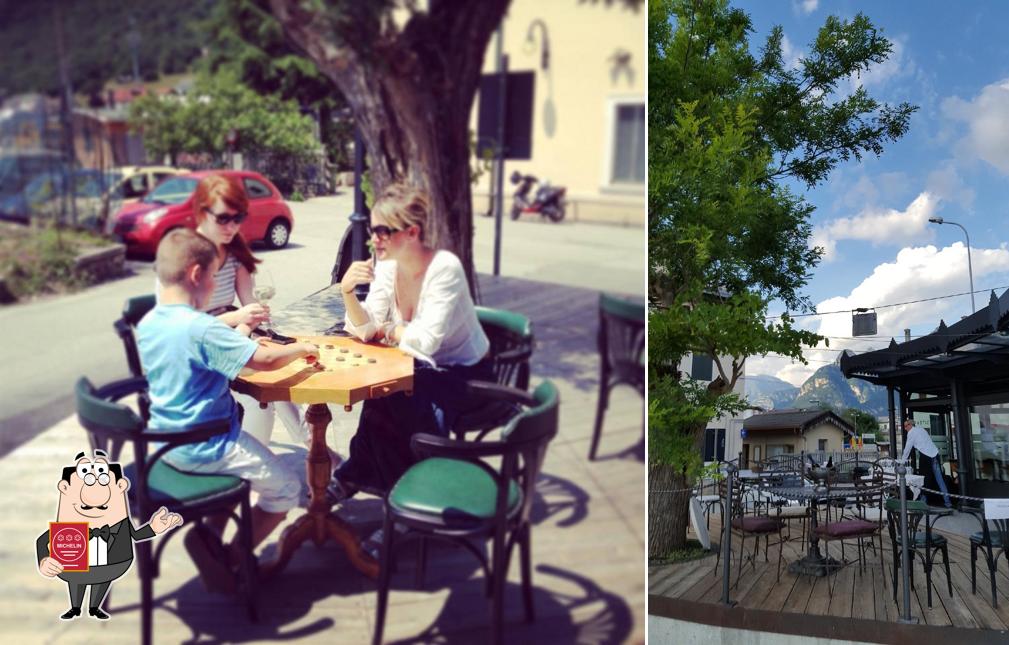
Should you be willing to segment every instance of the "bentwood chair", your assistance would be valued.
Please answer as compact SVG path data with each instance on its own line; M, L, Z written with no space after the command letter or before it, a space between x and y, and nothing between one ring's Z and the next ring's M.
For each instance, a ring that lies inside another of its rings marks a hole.
M156 304L155 294L146 294L141 296L130 298L125 302L121 317L114 322L114 327L123 343L131 376L137 377L144 376L140 361L134 332L137 325L140 321Z
M251 512L248 482L237 477L216 475L196 475L178 470L161 460L166 452L181 445L196 443L230 432L230 423L217 423L195 427L182 431L160 432L147 429L145 421L119 400L146 391L147 383L143 378L131 378L113 382L97 389L84 376L77 382L75 390L78 419L88 432L92 448L105 450L113 461L118 461L123 442L131 442L135 461L124 467L124 474L131 483L129 499L132 520L142 524L161 506L181 515L186 523L197 524L192 530L203 530L199 523L205 517L225 513L236 520L245 555L241 570L242 590L251 620L256 621L255 592L255 564L251 541ZM150 541L138 542L135 547L141 581L142 643L151 643L153 610L153 579L159 575L159 561L166 545L176 531L171 531L157 539L155 549ZM236 506L241 508L240 516L233 513ZM155 450L148 456L148 448Z
M124 305L121 317L114 322L114 327L123 344L127 362L130 373L133 377L143 377L144 373L140 360L135 334L136 328L140 321L156 304L156 298L154 294L147 294L127 299ZM137 393L138 407L142 417L145 421L149 420L149 413L150 401L146 388L142 391Z
M631 385L644 399L645 373L644 353L646 308L643 302L634 302L601 293L599 304L599 318L598 346L601 363L599 394L592 441L589 453L589 460L595 460L602 429L605 412L608 407L610 391L619 384Z
M779 516L778 509L768 510L766 514L759 512L762 503L758 488L744 485L738 480L734 480L732 488L733 496L732 504L728 514L730 531L739 537L739 556L736 580L733 586L738 586L744 564L744 558L749 559L755 568L760 538L765 537L765 561L769 561L768 557L769 539L771 535L777 535L779 549L775 580L780 580L780 570L783 541L782 529L785 521ZM745 555L745 545L747 538L754 538L753 555ZM719 484L723 499L728 495L728 482L723 479ZM719 547L714 570L717 572L722 551ZM724 541L724 524L721 537ZM725 566L732 566L728 560Z
M906 539L911 557L911 565L909 573L910 581L913 588L914 574L913 562L915 554L921 560L926 575L928 608L932 606L932 592L931 571L936 554L941 552L945 568L949 594L952 599L952 588L947 543L946 538L934 531L934 524L943 513L938 513L921 500L906 500L908 519L906 536L901 535L900 510L900 499L892 497L885 501L885 506L893 556L893 574L894 602L897 602L898 581L897 576L901 561L900 553L903 540ZM925 530L920 530L923 523Z
M1009 562L1009 519L990 519L986 516L984 506L976 507L966 505L961 509L966 513L970 513L980 522L981 530L970 535L972 594L976 594L976 569L977 555L979 550L985 559L989 572L992 595L992 606L997 608L996 582L999 558L1004 555Z
M853 495L849 497L850 505L843 510L838 520L817 526L814 532L819 539L825 543L840 541L842 550L842 560L844 560L844 545L846 541L856 541L860 576L864 570L866 546L863 542L867 539L875 552L875 539L879 536L880 546L878 553L882 564L882 518L877 515L875 519L871 519L870 509L879 508L882 503L883 491L882 486L866 486L858 485L853 491ZM828 593L832 598L832 588Z
M527 621L533 621L534 612L531 577L531 530L530 513L536 485L548 444L557 432L559 394L551 381L543 381L532 394L492 384L483 384L481 396L516 402L525 408L501 430L499 439L470 442L426 434L413 435L411 442L414 451L422 461L410 467L393 487L386 499L375 627L373 642L379 644L382 639L396 541L411 536L442 539L461 544L477 557L487 577L492 609L492 634L494 643L503 643L503 598L512 548L519 546L524 607ZM492 542L490 562L478 546L488 539ZM422 550L418 565L418 583L422 585L425 557ZM499 459L499 467L493 468L486 458ZM396 527L405 527L407 536L397 536Z
M530 375L530 360L534 347L534 339L531 322L527 317L516 312L477 306L476 313L482 328L489 340L494 382L499 385L524 390L528 390ZM498 399L484 400L474 395L472 407L461 414L451 429L458 439L465 439L469 433L478 433L474 439L479 439L492 430L505 424L520 411L520 407L511 402Z

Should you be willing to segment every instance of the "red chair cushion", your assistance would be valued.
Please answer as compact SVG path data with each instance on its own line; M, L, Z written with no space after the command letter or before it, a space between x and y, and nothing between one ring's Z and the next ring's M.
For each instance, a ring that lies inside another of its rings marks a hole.
M732 524L733 528L752 533L760 533L775 532L779 530L781 525L778 520L760 516L747 516L743 517L737 517L732 520Z
M857 519L850 519L817 526L815 531L817 534L833 538L838 538L853 537L867 534L875 532L879 525L873 523Z

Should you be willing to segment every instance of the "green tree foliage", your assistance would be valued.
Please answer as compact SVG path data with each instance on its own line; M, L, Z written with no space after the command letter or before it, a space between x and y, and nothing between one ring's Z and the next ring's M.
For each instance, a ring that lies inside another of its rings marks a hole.
M121 76L132 76L133 65L128 35L131 29L130 18L134 18L138 37L139 72L146 81L164 74L184 72L201 54L202 40L195 24L209 15L211 3L206 0L180 0L172 2L142 0L125 3L120 0L40 0L29 2L17 0L0 0L0 78L0 91L10 94L25 92L57 93L60 86L56 40L57 7L62 18L64 41L69 75L75 92L97 96L107 82Z
M903 103L895 107L876 102L860 87L846 94L847 82L888 57L892 46L862 13L849 21L829 17L797 68L787 67L781 53L782 30L775 27L757 57L750 50L751 21L746 12L728 7L727 0L654 0L649 3L649 354L651 369L649 414L650 486L676 490L687 487L699 468L699 454L706 422L741 405L733 390L743 373L746 357L771 352L803 361L801 349L826 339L794 327L790 316L767 320L768 305L776 299L792 309L811 310L811 302L802 292L823 251L809 247L813 207L788 186L821 184L840 162L882 152L884 145L904 135L915 107ZM660 553L681 545L685 538L686 497L651 496L651 553ZM676 367L688 353L712 356L717 372L713 381L702 387L677 372Z
M301 113L296 103L271 96L263 96L244 86L232 73L224 72L212 76L204 75L199 77L192 91L185 97L146 95L131 104L130 127L142 132L146 149L156 155L170 155L173 164L179 152L208 153L220 161L228 151L227 134L233 128L239 136L235 151L247 154L263 152L285 153L296 157L309 154L316 149L312 120Z
M864 434L871 434L878 440L882 440L879 423L875 416L857 408L848 408L842 415L843 418L854 426L856 435L860 437Z
M336 85L320 71L313 61L294 49L286 40L281 25L271 13L268 0L222 0L214 5L213 13L200 27L206 36L207 56L200 64L208 71L226 70L236 74L246 86L259 93L277 96L283 100L290 100L318 115L321 139L330 161L340 169L347 170L353 165L348 146L352 138L352 125L348 119L333 118L345 110L346 102Z

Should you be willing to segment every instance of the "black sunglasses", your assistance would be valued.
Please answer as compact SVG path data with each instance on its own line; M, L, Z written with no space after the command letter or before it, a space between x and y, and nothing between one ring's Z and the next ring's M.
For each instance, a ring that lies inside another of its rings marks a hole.
M379 238L377 239L386 240L393 234L400 231L402 229L395 229L385 225L379 225L372 227L370 225L366 227L367 229L368 238L374 235Z
M213 217L218 225L224 226L232 222L240 225L246 218L248 214L241 212L233 214L223 213L216 213L208 209L203 209L207 214Z

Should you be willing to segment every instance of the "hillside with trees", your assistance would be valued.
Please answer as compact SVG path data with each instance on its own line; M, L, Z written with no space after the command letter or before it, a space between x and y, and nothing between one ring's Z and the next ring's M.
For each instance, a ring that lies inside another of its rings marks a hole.
M118 0L77 0L73 2L0 0L0 52L0 97L27 92L57 93L60 87L57 24L61 22L68 72L74 92L90 96L97 101L105 84L118 78L132 77L133 67L132 44L136 47L138 68L142 80L155 80L161 75L185 72L201 56L204 43L200 23L209 17L214 3L210 0L178 0L168 3L143 0L124 3Z

